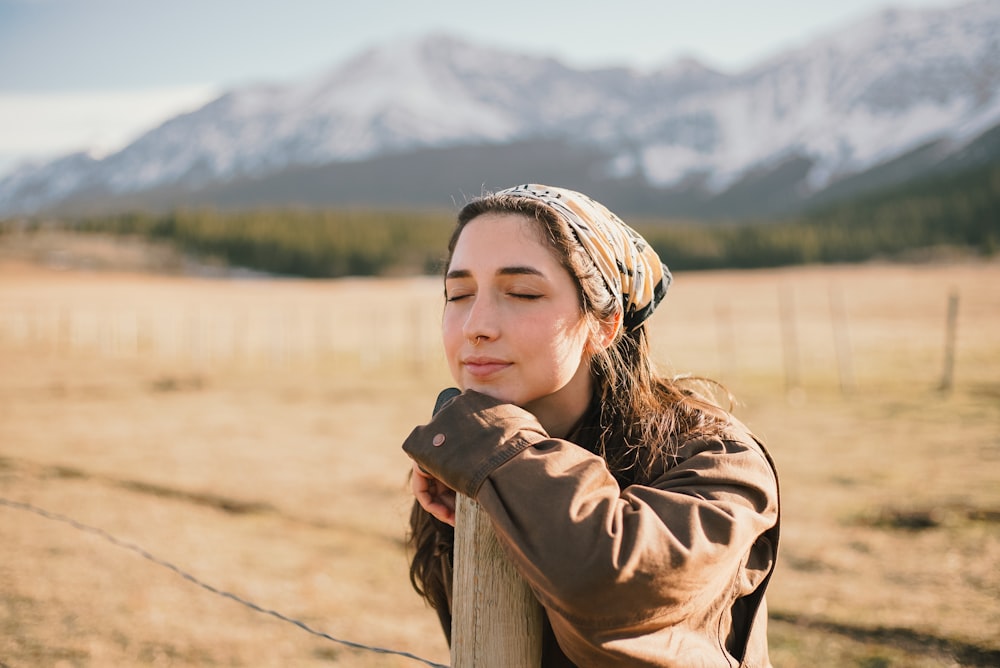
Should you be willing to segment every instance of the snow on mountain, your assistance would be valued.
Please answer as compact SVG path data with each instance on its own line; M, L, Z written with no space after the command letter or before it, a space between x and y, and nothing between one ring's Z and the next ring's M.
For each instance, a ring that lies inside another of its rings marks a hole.
M710 192L719 193L749 175L792 158L806 158L812 166L802 186L805 195L933 141L945 141L956 148L1000 122L1000 2L981 0L955 8L919 11L887 10L729 76L687 59L645 74L626 68L576 70L558 61L472 45L448 36L435 35L368 50L317 78L286 84L259 85L231 91L198 110L172 118L117 153L99 160L78 153L40 167L20 169L0 181L0 211L33 211L82 193L131 193L157 187L195 188L209 183L270 174L292 167L355 161L431 147L508 143L534 138L557 139L602 149L609 157L604 172L609 179L639 176L656 188L680 187L694 178Z
M711 186L721 190L752 168L796 153L815 160L807 182L815 190L841 176L861 171L937 138L960 143L1000 122L1000 57L1000 4L988 0L949 10L925 11L887 10L794 51L784 53L740 75L723 90L689 97L681 107L688 118L703 117L715 140L700 150L670 138L644 137L643 165L650 180L665 186L680 180L685 172L702 170L711 174Z

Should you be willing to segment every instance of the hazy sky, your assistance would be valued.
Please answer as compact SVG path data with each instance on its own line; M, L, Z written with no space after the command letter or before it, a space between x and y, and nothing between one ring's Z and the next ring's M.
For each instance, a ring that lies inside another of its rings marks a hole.
M314 75L365 48L433 31L446 31L476 42L558 57L571 64L585 66L616 64L646 68L663 64L681 56L692 56L725 71L738 71L770 55L887 7L946 7L960 4L959 0L619 0L596 2L589 0L505 0L481 5L455 0L422 3L411 0L0 0L0 174L25 158L45 158L74 150L111 151L174 113L196 107L221 90L249 82L293 79Z

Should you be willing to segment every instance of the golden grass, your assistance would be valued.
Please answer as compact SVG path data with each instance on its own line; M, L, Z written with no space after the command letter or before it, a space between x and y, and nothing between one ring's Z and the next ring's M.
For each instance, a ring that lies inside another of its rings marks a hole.
M211 584L352 642L403 650L445 664L449 656L435 618L410 589L402 541L409 505L401 442L413 425L426 420L437 389L448 381L436 344L440 286L436 280L224 281L147 274L93 273L0 261L0 497L64 514L142 547ZM914 666L993 665L1000 656L1000 314L1000 265L955 265L825 267L680 275L653 324L656 355L669 369L719 377L743 400L736 413L767 440L781 470L785 520L780 565L770 593L772 656L777 666ZM199 588L171 571L95 536L21 510L0 505L0 665L320 666L416 666L413 660L346 648ZM960 294L954 389L938 392L944 368L945 315L950 291ZM838 371L849 360L853 392L843 395ZM837 358L836 334L849 335L851 359ZM798 345L793 357L787 346L790 331ZM841 299L846 319L835 317Z

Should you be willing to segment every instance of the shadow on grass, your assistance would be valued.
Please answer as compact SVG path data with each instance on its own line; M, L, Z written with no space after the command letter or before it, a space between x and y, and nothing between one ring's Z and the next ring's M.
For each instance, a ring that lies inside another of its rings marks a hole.
M860 643L874 643L886 645L914 654L931 654L947 657L963 666L993 667L1000 666L1000 649L981 646L952 639L940 637L906 628L881 626L869 628L818 619L785 611L769 610L769 618L772 620L819 632L843 636Z

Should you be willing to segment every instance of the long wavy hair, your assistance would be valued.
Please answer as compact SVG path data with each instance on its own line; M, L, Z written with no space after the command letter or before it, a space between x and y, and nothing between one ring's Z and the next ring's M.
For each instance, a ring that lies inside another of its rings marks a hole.
M669 468L680 444L691 437L718 434L724 429L730 415L714 398L721 392L732 404L732 398L722 386L708 379L662 376L656 372L650 354L646 328L645 323L630 331L622 329L610 346L592 353L590 363L596 391L588 419L590 442L581 444L604 458L609 470L621 486L649 481L655 471ZM458 240L466 224L486 213L519 214L537 222L540 234L578 287L581 312L595 336L601 325L620 317L621 304L609 290L594 263L566 222L542 202L522 197L493 194L473 200L460 211L448 247L446 271ZM446 634L450 636L451 560L454 537L453 528L430 515L415 501L411 513L408 546L411 553L410 580L415 590L437 611Z

